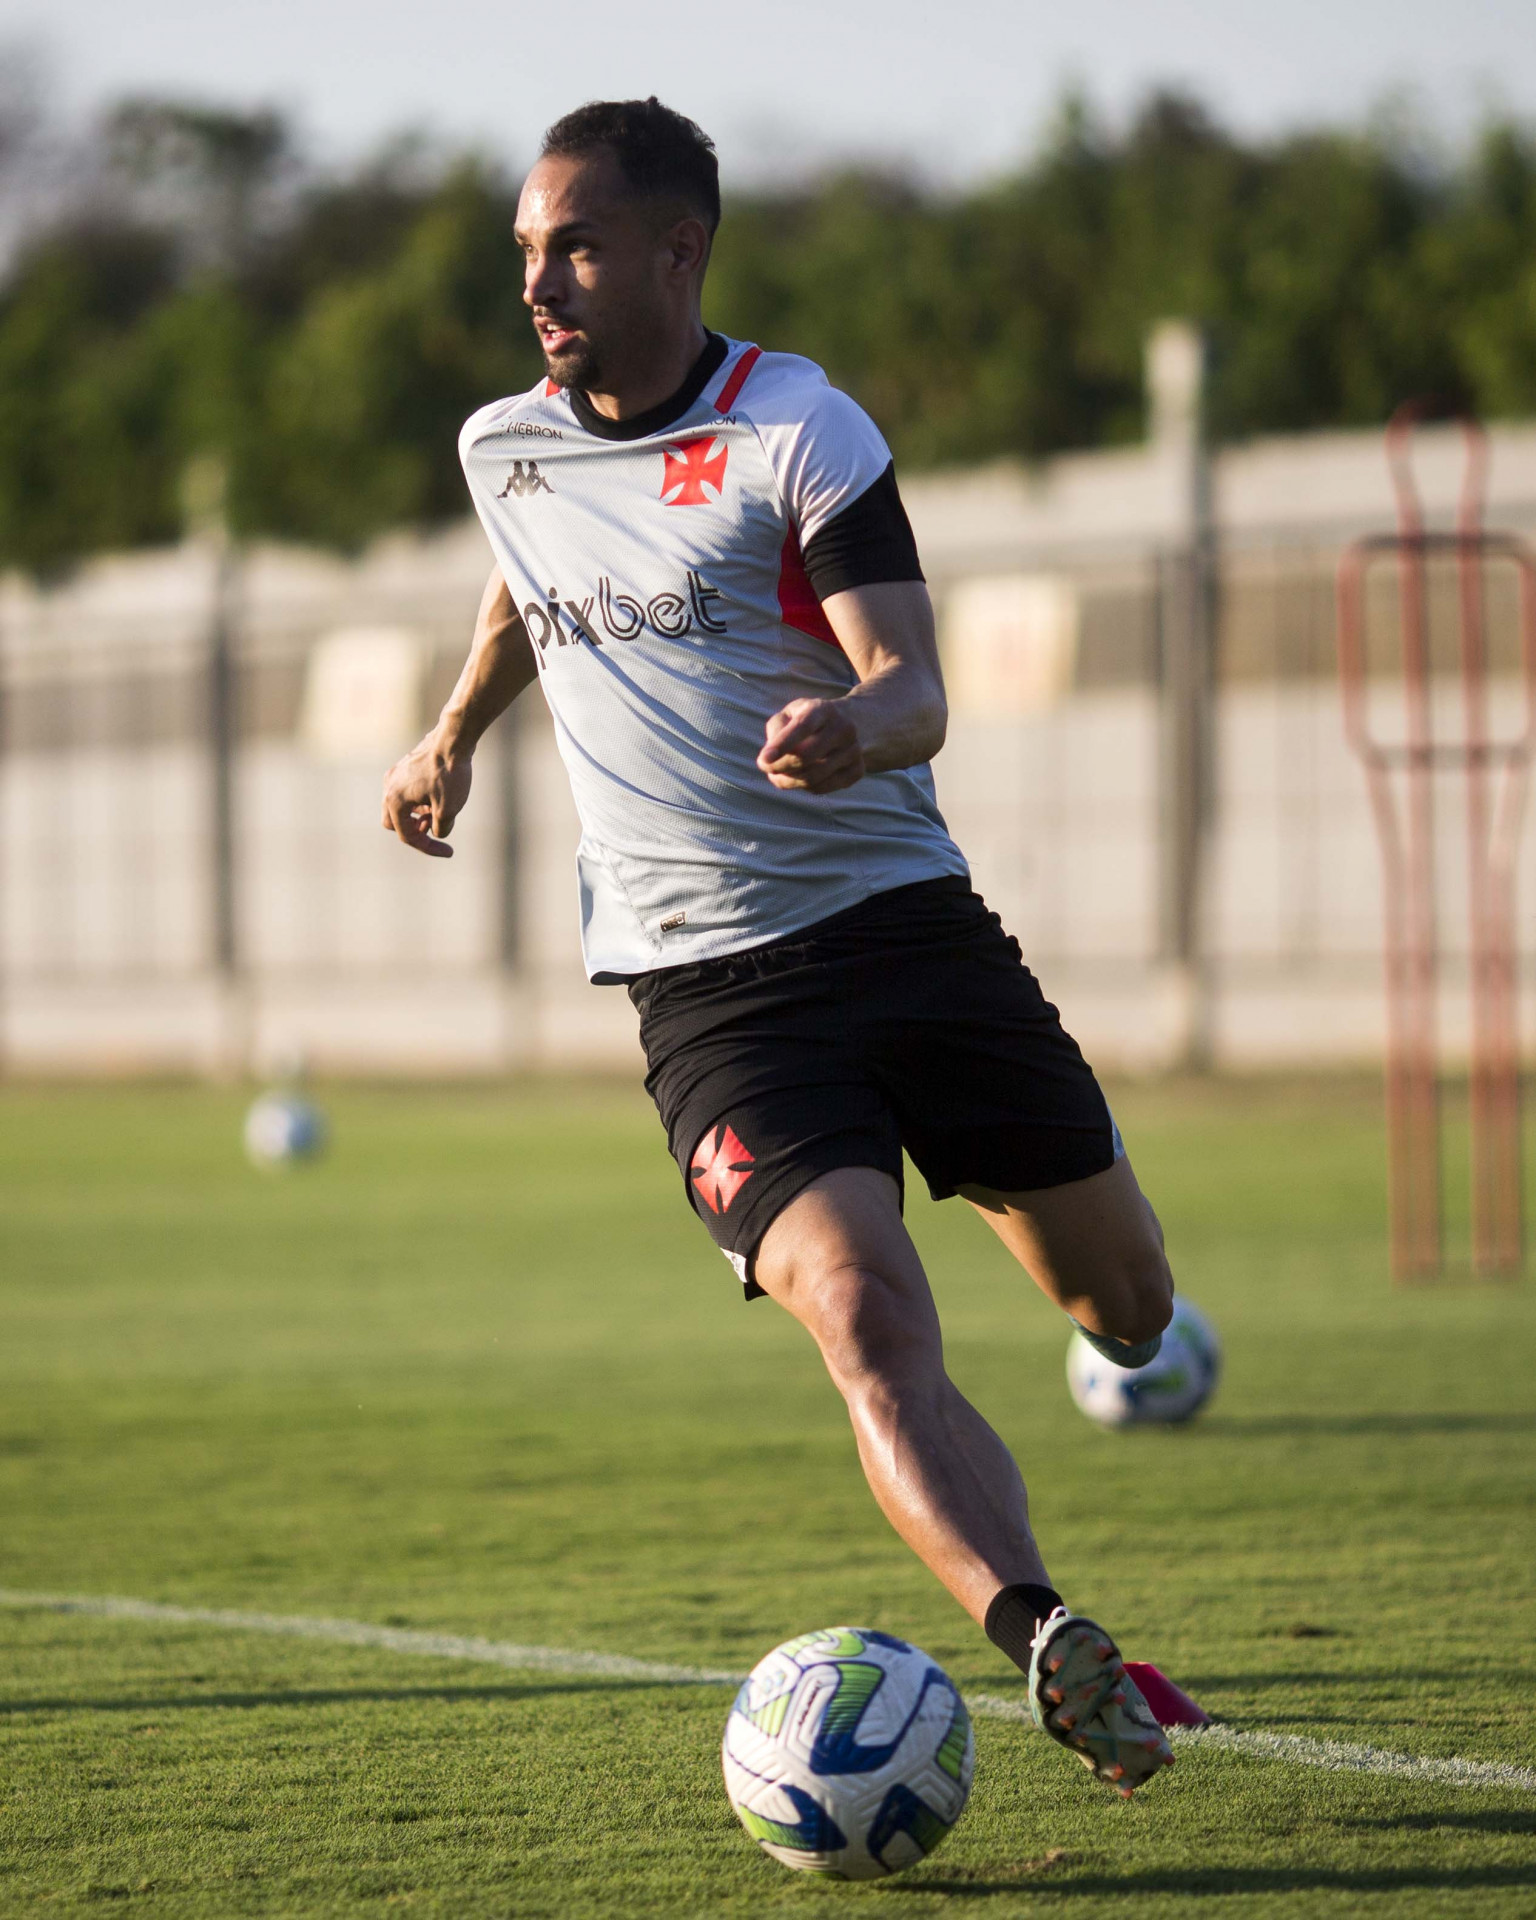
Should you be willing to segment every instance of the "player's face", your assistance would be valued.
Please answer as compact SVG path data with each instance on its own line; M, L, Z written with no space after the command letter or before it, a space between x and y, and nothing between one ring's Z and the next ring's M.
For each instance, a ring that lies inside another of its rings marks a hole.
M544 158L531 171L520 195L515 234L525 258L525 303L530 307L549 376L563 386L602 390L602 382L619 378L636 351L667 320L666 280L673 253L654 204L630 194L612 156L601 151L588 156Z

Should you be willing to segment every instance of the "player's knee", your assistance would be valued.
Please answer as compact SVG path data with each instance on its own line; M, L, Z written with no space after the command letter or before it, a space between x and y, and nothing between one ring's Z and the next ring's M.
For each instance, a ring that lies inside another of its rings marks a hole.
M823 1311L817 1316L816 1337L829 1370L845 1396L913 1383L941 1367L941 1349L932 1319L876 1269L850 1266L826 1277Z

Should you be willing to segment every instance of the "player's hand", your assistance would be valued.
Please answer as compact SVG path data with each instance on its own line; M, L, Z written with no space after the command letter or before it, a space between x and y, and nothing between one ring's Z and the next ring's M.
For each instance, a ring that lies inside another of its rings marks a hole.
M849 787L863 777L865 770L863 751L854 719L844 701L803 698L790 702L767 722L765 744L755 763L779 789L827 793Z
M446 838L468 798L472 779L471 757L467 754L450 758L430 734L390 770L385 782L382 823L385 830L394 832L405 845L432 857L451 858L453 851Z

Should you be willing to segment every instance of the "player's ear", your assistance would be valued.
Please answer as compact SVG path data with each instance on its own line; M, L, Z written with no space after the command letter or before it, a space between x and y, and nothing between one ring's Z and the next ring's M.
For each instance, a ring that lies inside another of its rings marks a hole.
M707 261L710 249L710 236L704 222L695 216L689 215L677 222L667 233L664 244L673 270L684 275L690 275L702 270Z

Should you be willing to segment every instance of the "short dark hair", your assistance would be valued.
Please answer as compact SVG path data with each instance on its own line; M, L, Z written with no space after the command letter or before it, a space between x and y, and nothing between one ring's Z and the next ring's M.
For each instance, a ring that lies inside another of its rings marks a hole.
M557 120L544 135L540 157L566 157L606 148L614 155L628 185L639 196L680 200L702 217L712 235L721 218L718 160L713 142L696 123L652 97L642 100L589 102Z

